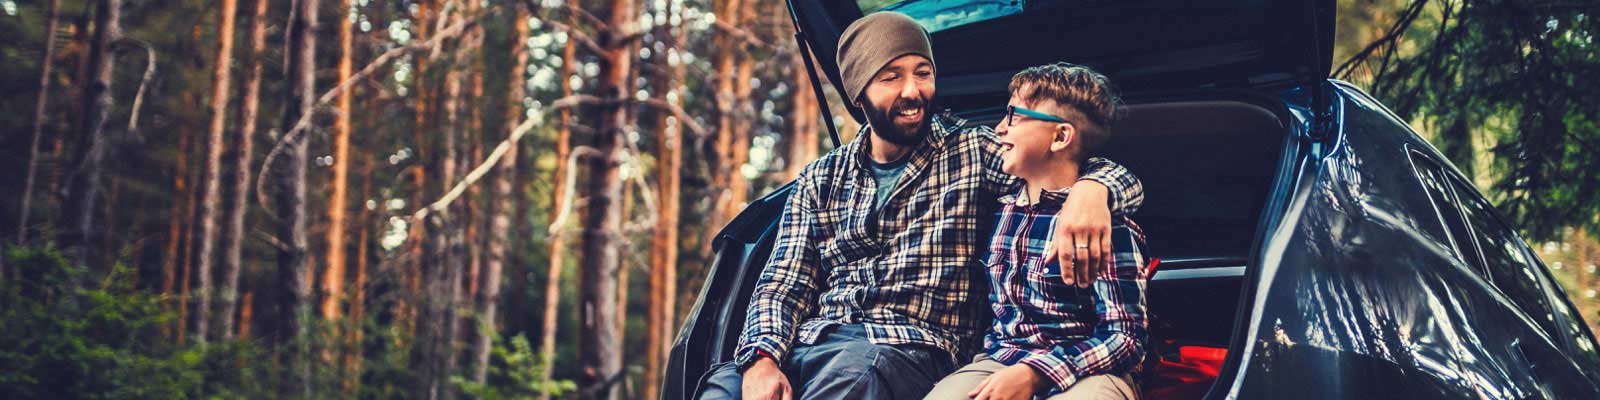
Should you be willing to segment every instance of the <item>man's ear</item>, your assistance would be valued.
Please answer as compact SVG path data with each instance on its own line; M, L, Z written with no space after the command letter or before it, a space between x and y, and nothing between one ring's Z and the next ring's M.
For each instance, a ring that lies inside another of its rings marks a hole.
M1057 152L1066 151L1078 138L1079 133L1075 125L1068 123L1056 123L1055 129L1050 146L1051 152Z

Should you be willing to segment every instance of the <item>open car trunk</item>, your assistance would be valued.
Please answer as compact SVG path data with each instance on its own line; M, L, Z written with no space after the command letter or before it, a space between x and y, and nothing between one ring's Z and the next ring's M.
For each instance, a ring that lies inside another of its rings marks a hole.
M1195 99L1149 101L1130 105L1101 154L1129 168L1142 180L1146 193L1144 205L1132 218L1146 231L1150 256L1160 260L1147 292L1152 338L1141 384L1149 398L1198 398L1204 395L1219 372L1228 375L1222 359L1232 341L1246 291L1240 290L1251 274L1253 258L1275 195L1274 188L1286 168L1287 144L1294 142L1284 106L1267 101L1229 100L1214 96ZM693 398L706 373L714 364L731 360L755 283L771 252L779 215L793 185L788 185L754 202L717 237L717 255L702 292L681 331L669 361L664 398ZM963 114L975 123L992 124L999 114L985 110Z
M1244 286L1252 267L1276 181L1283 174L1286 145L1293 142L1283 112L1247 102L1228 100L1185 100L1130 105L1101 154L1129 168L1143 183L1146 195L1144 206L1130 217L1144 229L1151 257L1158 259L1156 271L1147 286L1147 305L1150 318L1150 337L1140 386L1149 399L1202 398L1220 373L1226 375L1224 361L1240 318L1248 320Z

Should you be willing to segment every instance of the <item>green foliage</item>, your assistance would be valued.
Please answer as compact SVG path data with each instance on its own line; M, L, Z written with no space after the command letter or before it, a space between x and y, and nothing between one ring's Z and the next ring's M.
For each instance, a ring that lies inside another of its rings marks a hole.
M450 377L450 382L460 388L461 392L473 398L496 400L529 399L539 398L543 395L558 396L576 391L576 384L569 380L544 380L539 372L550 366L547 360L541 360L538 352L533 349L526 338L520 334L505 342L496 333L492 338L495 343L488 371L488 384L478 384L468 377L458 375Z
M201 386L203 352L193 349L178 349L164 344L160 331L173 316L162 311L162 297L134 290L131 270L119 264L109 274L90 282L87 269L71 264L55 248L12 248L5 254L7 266L17 268L15 278L0 284L0 342L0 398L142 399L184 399Z
M1473 174L1475 164L1483 163L1498 207L1534 238L1550 239L1565 225L1600 230L1600 132L1600 94L1589 81L1600 72L1600 56L1593 39L1600 29L1593 18L1600 10L1596 3L1547 0L1415 0L1397 13L1399 23L1374 45L1345 64L1340 77L1362 81L1399 115L1423 123L1422 128L1433 132L1431 140L1465 172ZM1484 149L1493 158L1479 159ZM1486 148L1473 150L1481 142Z

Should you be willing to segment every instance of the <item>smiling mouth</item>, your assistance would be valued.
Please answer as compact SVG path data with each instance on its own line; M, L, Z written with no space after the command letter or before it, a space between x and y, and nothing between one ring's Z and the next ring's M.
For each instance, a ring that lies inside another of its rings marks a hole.
M1005 142L1001 142L1002 148L1002 152L1008 152L1013 149L1015 145L1012 143Z
M900 118L909 118L907 119L920 118L922 110L919 108L909 108L900 111L894 115Z

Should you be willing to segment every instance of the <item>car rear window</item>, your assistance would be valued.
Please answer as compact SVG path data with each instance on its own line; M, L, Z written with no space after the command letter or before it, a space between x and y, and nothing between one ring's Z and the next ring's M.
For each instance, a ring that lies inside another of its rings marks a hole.
M857 4L864 14L885 10L903 13L922 24L931 33L955 27L1021 13L1024 1L1017 0L857 0Z

